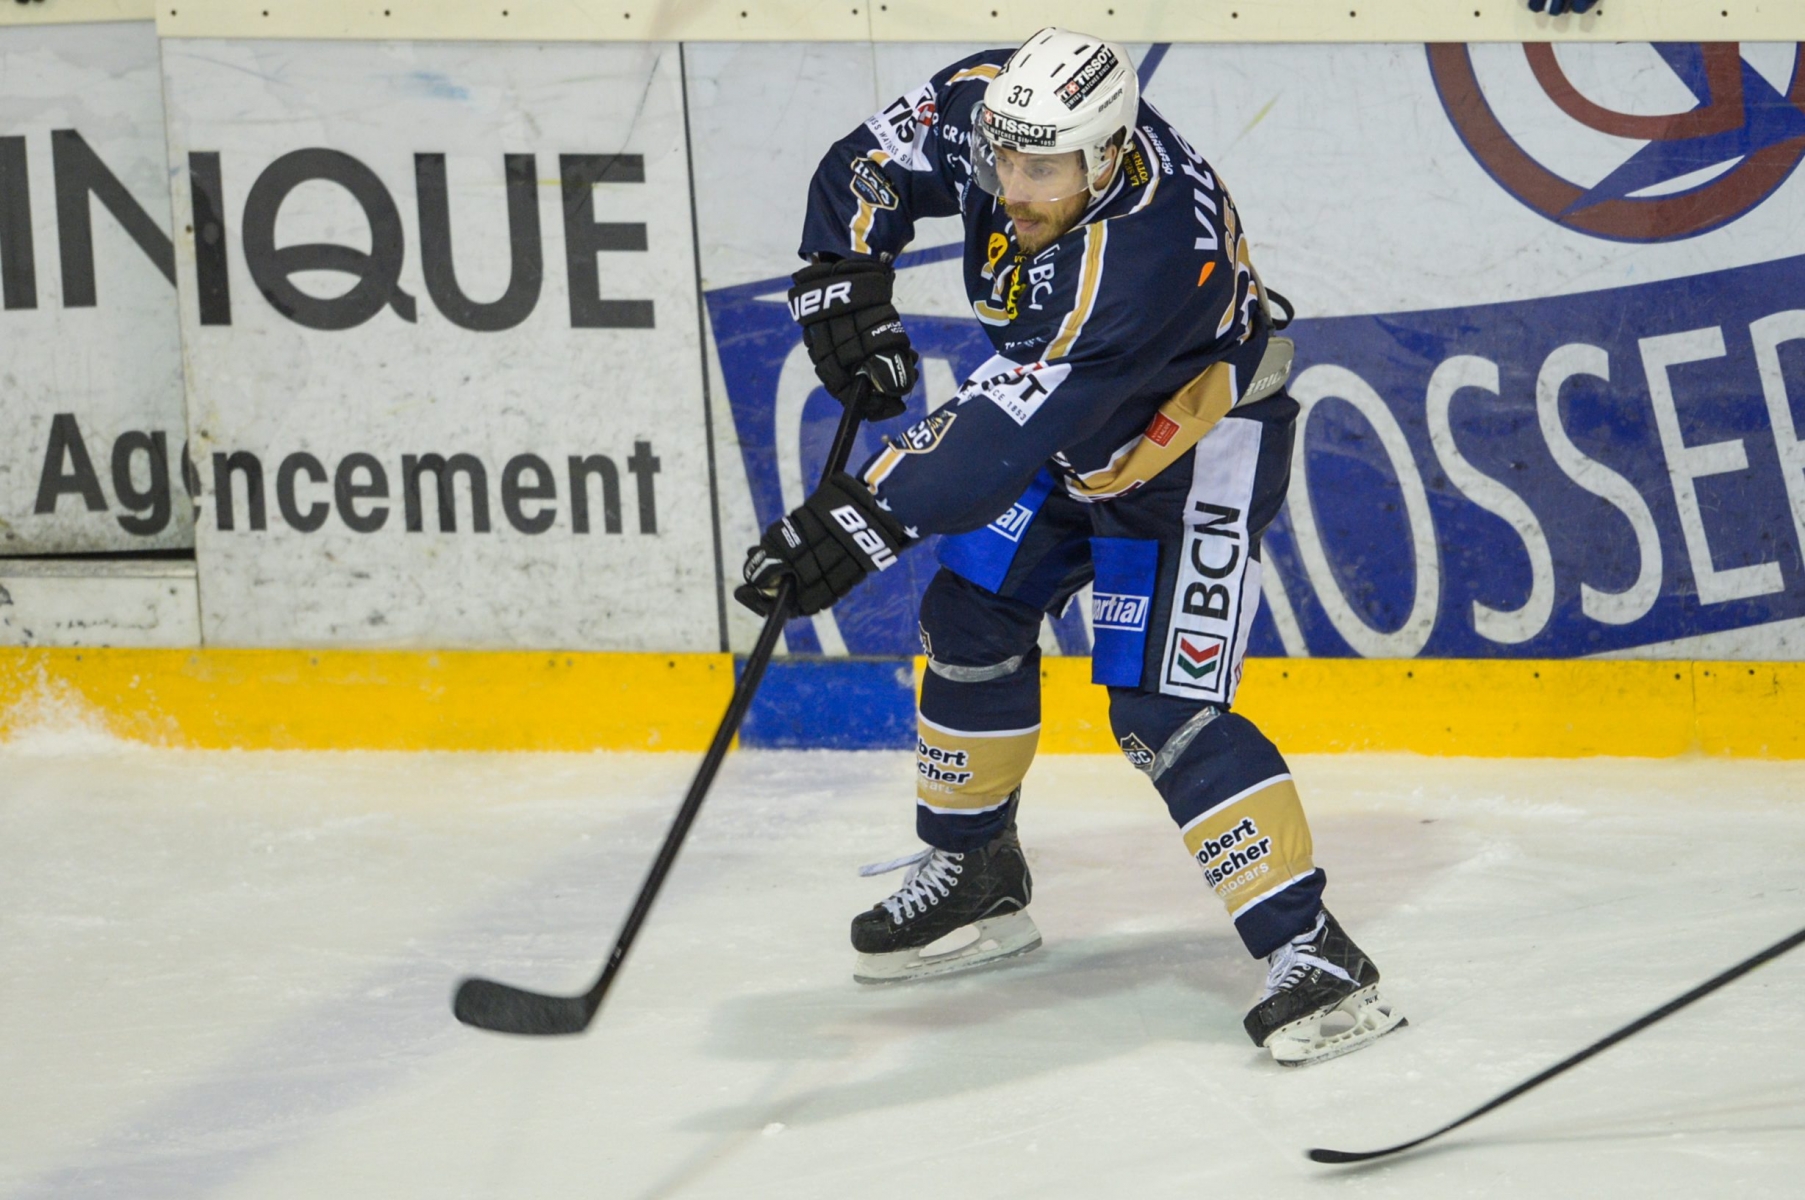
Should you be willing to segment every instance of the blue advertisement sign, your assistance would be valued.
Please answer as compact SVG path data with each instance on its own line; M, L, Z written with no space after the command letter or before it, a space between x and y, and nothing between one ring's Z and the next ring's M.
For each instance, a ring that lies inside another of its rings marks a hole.
M1805 616L1805 256L1689 278L1520 303L1298 322L1295 390L1307 411L1288 505L1266 539L1267 560L1285 578L1304 642L1311 655L1344 655L1387 644L1437 657L1572 657Z
M1475 307L1297 321L1290 331L1299 348L1293 390L1305 407L1290 501L1266 536L1265 551L1296 626L1282 632L1272 603L1263 606L1250 643L1253 654L1571 657L1805 616L1805 256L1608 291ZM778 459L779 379L801 344L782 300L785 278L718 290L707 297L731 407L761 525L785 511ZM885 656L914 652L917 598L938 565L931 547L914 551L834 609L847 652ZM909 315L905 324L922 355L946 359L960 380L991 354L976 320ZM839 405L815 387L792 418L802 480L822 469ZM905 416L863 431L856 459L876 451L880 438L926 416L928 396L918 387ZM1062 651L1089 652L1077 609L1056 624ZM791 652L821 651L809 621L789 627ZM902 257L901 270L958 254L956 245Z

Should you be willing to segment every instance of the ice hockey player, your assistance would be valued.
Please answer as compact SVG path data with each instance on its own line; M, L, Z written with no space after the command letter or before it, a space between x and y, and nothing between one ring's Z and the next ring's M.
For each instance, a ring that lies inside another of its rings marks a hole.
M1287 764L1272 743L1231 707L1260 591L1260 537L1285 498L1297 404L1284 392L1293 344L1273 335L1275 320L1230 196L1206 161L1140 95L1133 65L1120 45L1049 27L1014 50L986 51L949 66L832 147L814 175L790 304L824 388L874 421L898 416L917 379L917 360L892 302L892 262L922 217L963 217L965 289L997 353L926 419L896 435L855 475L834 475L750 549L739 599L766 614L784 575L795 576L801 613L819 612L928 534L939 534L940 569L923 596L919 632L929 663L919 707L917 832L928 849L886 867L910 867L902 888L853 922L858 978L869 983L962 970L1036 948L1030 877L1014 824L1021 782L1036 750L1040 720L1038 631L1088 583L1093 587L1093 680L1109 687L1112 729L1129 761L1150 778L1252 955L1268 959L1266 991L1244 1020L1249 1036L1282 1063L1304 1062L1354 1050L1402 1022L1378 994L1379 971L1322 906L1324 878ZM935 947L969 925L964 946Z

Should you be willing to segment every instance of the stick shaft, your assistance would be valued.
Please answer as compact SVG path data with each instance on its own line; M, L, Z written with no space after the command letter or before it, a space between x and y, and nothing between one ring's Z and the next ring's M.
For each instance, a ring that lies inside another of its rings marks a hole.
M1431 1136L1436 1136L1487 1113L1688 1006L1769 961L1805 942L1805 928L1720 973L1684 994L1617 1030L1506 1092Z
M599 1008L648 914L706 797L755 694L784 627L795 605L795 579L787 577L781 584L774 605L739 676L726 711L598 979L583 999L591 1019ZM824 472L824 477L843 471L855 444L864 394L847 406L839 423Z
M1419 1138L1377 1151L1354 1153L1335 1151L1311 1151L1310 1156L1316 1161L1343 1162L1365 1161L1412 1149L1475 1120L1618 1043L1649 1027L1805 942L1804 928L1722 972L1675 999L1628 1024L1455 1120Z

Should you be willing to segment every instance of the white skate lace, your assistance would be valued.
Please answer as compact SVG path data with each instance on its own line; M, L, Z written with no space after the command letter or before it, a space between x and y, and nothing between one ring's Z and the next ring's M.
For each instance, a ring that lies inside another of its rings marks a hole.
M905 867L910 868L902 887L881 903L895 924L899 925L907 918L948 896L958 874L962 872L962 854L947 852L930 847L919 852L893 860L861 866L858 873L863 877L876 876Z
M1311 969L1319 969L1350 983L1354 982L1351 976L1342 968L1326 960L1316 953L1326 925L1326 913L1319 913L1315 924L1311 930L1287 943L1268 956L1269 970L1262 1001L1281 991L1294 987Z

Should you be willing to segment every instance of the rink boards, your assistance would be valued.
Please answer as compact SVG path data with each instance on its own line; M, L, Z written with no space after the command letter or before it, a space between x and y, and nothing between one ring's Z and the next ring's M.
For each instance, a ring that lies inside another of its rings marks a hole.
M727 655L68 648L0 650L0 742L42 729L76 729L158 746L212 749L531 750L703 750L713 735L733 687L737 661ZM1684 661L1414 661L1249 659L1238 705L1287 752L1402 751L1440 755L1557 757L1714 755L1780 759L1805 759L1805 664ZM778 660L766 677L741 730L747 748L890 749L914 746L913 707L921 659ZM1052 658L1043 661L1043 752L1114 753L1104 689L1091 685L1085 660Z
M0 413L0 555L192 550L188 574L38 581L0 561L0 642L18 645L147 645L704 652L748 649L756 623L728 601L742 547L802 496L823 461L838 408L817 388L784 303L808 174L825 146L949 61L1050 19L1119 20L1147 94L1231 183L1264 279L1299 303L1293 498L1265 537L1264 605L1249 635L1254 656L1549 660L1594 656L1798 661L1805 652L1805 260L1796 255L1805 184L1805 28L1773 8L1656 19L1641 7L1559 22L1496 4L1471 17L1413 0L1342 9L1302 0L1282 16L1215 3L975 10L926 0L857 10L819 4L544 6L194 3L169 7L63 0L0 21L0 327L8 352ZM960 294L955 222L927 219L898 263L898 307L925 362L907 420L921 417L992 353ZM935 564L926 546L825 614L788 626L784 652L900 659L915 652L914 605ZM1047 653L1089 654L1088 596L1050 626ZM862 432L858 457L901 424Z
M127 739L181 747L699 750L713 730L757 623L728 600L742 547L802 496L823 462L839 410L815 384L784 300L809 170L830 142L961 54L1021 37L1042 14L1082 28L1098 14L1080 3L980 10L925 0L880 6L764 5L531 6L192 3L65 0L0 20L0 423L0 736L67 718ZM1805 256L1805 26L1777 11L1650 16L1648 5L1555 23L1508 4L1456 29L1446 5L1404 0L1347 10L1303 0L1280 13L1205 1L1119 9L1146 93L1231 183L1265 280L1299 302L1292 499L1265 535L1263 592L1241 702L1288 751L1391 750L1480 755L1805 755ZM927 546L815 618L792 621L741 739L750 747L911 746L918 595L937 567ZM992 352L960 293L955 223L930 219L898 262L897 303L924 364L907 420L922 417ZM1045 750L1113 752L1102 692L1088 684L1089 591L1044 630ZM859 456L901 425L861 431Z

